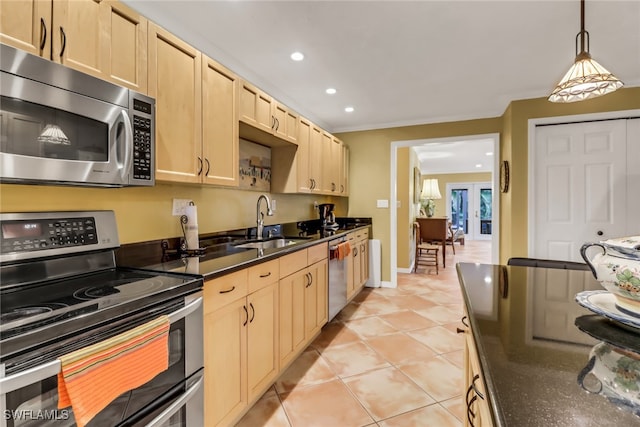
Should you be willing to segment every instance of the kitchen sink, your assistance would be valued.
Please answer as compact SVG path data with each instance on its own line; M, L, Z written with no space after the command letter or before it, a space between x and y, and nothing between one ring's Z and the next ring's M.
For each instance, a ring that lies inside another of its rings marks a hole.
M277 238L269 240L255 241L241 244L234 246L237 248L262 249L282 248L309 241L307 238Z

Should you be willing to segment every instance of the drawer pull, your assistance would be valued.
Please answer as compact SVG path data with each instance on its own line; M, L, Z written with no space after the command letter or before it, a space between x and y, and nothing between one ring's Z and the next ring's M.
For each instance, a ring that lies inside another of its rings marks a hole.
M255 309L252 303L250 303L250 307L252 310L252 315L250 320L248 321L251 323L252 323L255 317Z
M467 332L466 331L458 327L457 326L456 331L458 334L463 333Z
M232 286L232 288L227 290L222 290L218 292L221 294L223 294L231 292L234 290L235 290L235 286Z
M461 322L467 327L469 327L469 325L466 321L467 317L466 315L461 318Z
M262 278L265 278L270 276L271 274L271 272L269 272L265 274L262 274L258 277Z
M479 391L475 384L475 382L479 379L479 375L477 373L473 378L471 386L472 387L475 394L483 400L485 400L484 394L480 392Z
M246 317L244 322L243 325L244 326L246 326L248 322L249 318L248 311L246 305L243 305L243 308L245 312Z

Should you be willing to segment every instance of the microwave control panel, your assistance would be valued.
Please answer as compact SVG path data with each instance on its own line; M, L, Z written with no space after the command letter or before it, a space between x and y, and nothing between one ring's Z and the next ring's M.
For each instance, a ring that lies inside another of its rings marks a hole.
M133 153L133 179L146 180L150 181L152 178L152 171L153 145L152 134L153 130L151 117L152 113L152 105L139 99L133 98L133 108L134 112L133 117L134 148ZM139 112L143 114L134 113Z
M77 246L83 246L97 244L98 240L95 219L91 217L81 217L77 218L36 219L28 220L15 220L3 221L1 227L1 247L3 253L29 252L57 248Z

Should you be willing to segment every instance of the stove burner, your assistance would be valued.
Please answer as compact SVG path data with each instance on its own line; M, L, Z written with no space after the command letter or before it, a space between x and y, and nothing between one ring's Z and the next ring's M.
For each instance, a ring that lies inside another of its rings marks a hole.
M111 285L107 285L103 286L99 286L84 288L78 290L74 292L73 296L78 299L83 300L89 300L96 299L111 295L120 293L120 290Z
M54 311L54 310L63 308L69 305L62 303L47 303L35 306L18 307L7 313L0 314L0 322L6 323L26 318L37 315Z

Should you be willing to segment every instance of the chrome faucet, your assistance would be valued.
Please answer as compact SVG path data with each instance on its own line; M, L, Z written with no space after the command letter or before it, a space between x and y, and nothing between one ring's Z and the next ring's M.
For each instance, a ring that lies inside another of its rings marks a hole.
M263 194L259 196L257 203L257 212L256 210L257 226L256 236L258 239L262 239L262 237L264 226L264 213L262 213L260 208L262 199L266 202L267 209L266 214L268 216L272 216L273 212L271 206L270 200L267 195Z

